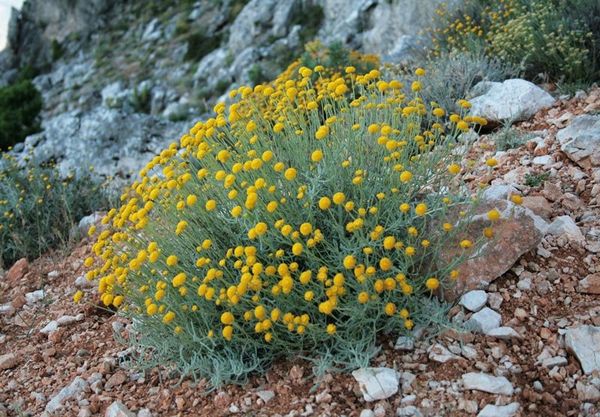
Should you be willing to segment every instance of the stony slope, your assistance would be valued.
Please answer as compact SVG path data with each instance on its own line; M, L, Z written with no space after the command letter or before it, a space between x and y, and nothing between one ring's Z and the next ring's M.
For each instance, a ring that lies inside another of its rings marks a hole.
M432 337L417 331L412 338L382 339L383 349L370 366L386 368L387 383L371 385L368 373L362 387L352 375L327 374L319 379L312 377L310 365L300 360L276 364L265 377L256 377L242 387L228 386L206 394L204 381L180 380L166 368L154 367L144 373L127 368L132 353L116 340L126 337L129 323L93 305L75 305L69 300L76 288L84 285L82 260L90 251L91 242L85 240L67 256L57 252L30 263L21 262L0 279L1 297L0 376L0 414L15 415L117 416L360 416L598 416L600 412L600 364L597 359L600 333L600 266L599 162L588 165L588 158L580 158L583 149L593 161L599 150L591 141L574 153L565 133L581 116L598 120L600 88L570 99L562 99L516 126L527 138L522 145L499 153L495 136L480 136L474 143L469 158L480 161L495 155L499 163L491 175L487 170L471 177L474 190L482 183L491 184L487 198L507 198L507 190L516 189L523 195L523 205L544 220L544 237L511 268L498 279L467 295L450 311L453 323L469 323L479 330L469 334L450 331ZM509 253L523 235L514 233L500 243ZM494 269L497 259L487 258L488 267ZM385 398L377 401L365 401L370 396Z

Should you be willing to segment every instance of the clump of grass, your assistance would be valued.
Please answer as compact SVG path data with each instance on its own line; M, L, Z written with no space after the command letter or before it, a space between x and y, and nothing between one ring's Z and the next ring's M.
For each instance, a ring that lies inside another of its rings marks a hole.
M64 55L65 51L65 50L62 44L55 39L53 39L51 43L51 49L52 61L56 61L58 60Z
M145 113L149 114L151 111L151 92L150 88L146 87L139 90L135 86L132 98L132 106L135 112L141 113Z
M512 125L512 121L507 123L499 130L490 136L494 142L496 146L497 150L504 151L511 149L517 148L521 146L531 139L531 135L523 132L511 126Z
M61 178L57 170L51 167L40 167L28 161L23 167L11 156L5 152L0 163L0 236L1 260L6 267L23 256L31 259L68 242L72 226L82 217L95 211L107 208L108 198L101 185L92 178L91 174Z
M219 47L222 39L220 34L216 34L212 36L206 36L203 30L199 30L187 36L187 50L184 59L188 61L199 61L208 54Z
M533 188L537 188L539 187L548 179L550 174L548 172L544 172L542 173L535 173L533 174L527 173L524 178L525 180L525 185Z
M267 81L267 78L264 73L260 64L254 64L250 69L248 72L248 77L252 85L258 85L263 83Z

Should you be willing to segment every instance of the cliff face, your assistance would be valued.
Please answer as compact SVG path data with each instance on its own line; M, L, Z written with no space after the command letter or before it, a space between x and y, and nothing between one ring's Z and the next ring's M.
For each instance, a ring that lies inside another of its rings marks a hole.
M11 18L8 35L8 47L16 59L15 64L19 66L28 65L36 67L45 67L52 61L52 42L62 42L72 33L87 35L95 30L106 26L112 7L119 1L113 0L91 0L87 1L71 0L29 0L24 3L20 12L14 9Z
M43 132L28 138L23 146L17 146L17 152L27 152L36 145L39 159L55 159L65 170L80 166L96 165L102 173L135 171L158 149L185 131L190 119L200 117L233 86L252 84L273 78L302 52L304 43L316 38L327 44L339 40L348 47L382 55L383 59L395 62L405 59L417 44L419 32L430 24L435 8L442 0L249 0L27 0L20 12L14 11L10 24L9 47L0 54L0 85L10 82L21 68L29 66L37 69L39 74L33 81L44 97ZM135 139L127 126L134 119L139 132L148 132L148 137ZM81 129L89 125L94 125L94 141ZM86 143L88 154L69 151L81 148L82 141ZM103 151L108 148L123 150L115 156ZM62 125L69 126L68 135L60 135Z

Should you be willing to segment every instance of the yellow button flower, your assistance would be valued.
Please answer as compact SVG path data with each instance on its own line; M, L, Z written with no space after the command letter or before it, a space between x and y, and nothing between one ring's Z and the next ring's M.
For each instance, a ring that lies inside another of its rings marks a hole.
M211 199L212 200L208 200L205 204L205 209L208 211L212 211L216 209L217 205L216 201Z
M343 204L346 198L345 194L341 192L338 192L333 195L333 202L337 205Z
M289 181L291 181L295 179L297 175L297 170L294 168L289 168L285 171L284 175L285 179Z
M413 176L411 172L409 171L404 171L400 174L400 178L401 182L405 183L409 182L412 178Z
M311 160L314 162L320 162L323 158L323 152L320 150L316 150L312 152L311 156Z
M234 317L232 313L230 312L223 312L220 318L222 324L228 325L232 325L234 322Z

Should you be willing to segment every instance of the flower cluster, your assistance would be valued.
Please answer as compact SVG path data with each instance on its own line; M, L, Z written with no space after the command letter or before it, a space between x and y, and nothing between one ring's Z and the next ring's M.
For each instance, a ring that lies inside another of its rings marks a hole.
M384 80L376 68L361 74L354 65L339 70L318 65L311 68L295 62L273 83L231 90L231 104L219 103L214 107L215 117L195 124L189 132L150 161L123 196L121 208L110 210L102 222L109 228L98 234L93 256L85 260L88 279L97 281L102 302L134 318L138 345L150 348L163 359L177 364L181 370L211 377L214 383L236 380L262 368L277 357L301 354L310 359L352 366L374 352L368 349L381 331L409 331L419 322L426 324L431 319L435 296L458 277L457 266L463 257L458 256L449 263L441 261L440 252L451 246L467 256L477 243L460 236L461 218L471 201L460 180L462 157L456 140L459 134L485 121L462 114L449 114L435 103L424 103L419 93L427 76L422 68L416 71L417 80L407 87L397 80ZM468 110L469 103L463 100L459 106Z

